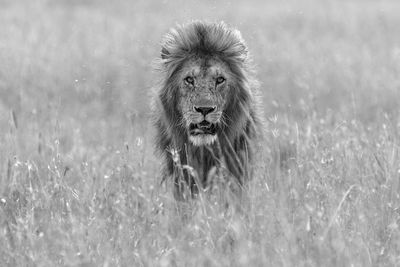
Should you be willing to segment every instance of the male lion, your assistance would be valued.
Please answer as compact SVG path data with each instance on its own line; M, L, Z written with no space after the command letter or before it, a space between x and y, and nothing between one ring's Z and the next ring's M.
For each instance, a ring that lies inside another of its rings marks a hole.
M250 59L247 48L240 34L237 30L230 28L224 23L209 23L196 21L173 29L163 38L160 62L162 78L153 102L153 108L155 115L155 124L157 131L157 146L165 158L166 175L173 177L175 186L174 195L176 199L185 199L189 195L194 196L198 193L199 187L206 188L212 181L213 177L221 170L240 187L250 175L251 171L250 167L261 128L260 116L258 111L257 82L251 75Z

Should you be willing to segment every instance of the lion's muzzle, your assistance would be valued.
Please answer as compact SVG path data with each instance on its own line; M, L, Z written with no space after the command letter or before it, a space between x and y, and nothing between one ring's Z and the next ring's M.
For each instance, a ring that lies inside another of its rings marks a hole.
M196 111L192 113L191 120L189 126L189 138L194 145L198 146L212 144L217 138L216 133L217 135L217 126L219 122L221 116L221 112L217 112L217 106L194 106L192 111Z
M220 120L221 113L216 111L218 107L209 105L211 106L193 106L194 115L197 119L191 121L189 127L189 131L190 135L198 135L202 134L207 135L216 135L216 124Z

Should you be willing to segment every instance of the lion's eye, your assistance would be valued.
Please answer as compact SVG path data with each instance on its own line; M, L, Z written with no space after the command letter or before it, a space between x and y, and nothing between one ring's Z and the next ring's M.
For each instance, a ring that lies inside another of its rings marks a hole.
M225 78L223 77L218 77L216 80L216 84L218 85L224 83L225 82Z
M187 77L183 80L188 84L194 85L194 78L190 76Z

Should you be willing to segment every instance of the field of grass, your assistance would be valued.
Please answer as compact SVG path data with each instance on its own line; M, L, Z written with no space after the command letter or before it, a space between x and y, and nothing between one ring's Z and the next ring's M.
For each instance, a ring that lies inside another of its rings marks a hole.
M302 1L227 1L205 0L152 1L60 0L10 1L2 0L0 7L0 266L400 266L400 1ZM265 153L255 168L257 174L249 185L244 211L235 212L225 206L224 188L185 205L187 216L181 216L172 195L170 183L160 184L160 160L154 153L148 103L152 85L157 82L157 72L152 71L152 62L159 54L161 37L170 27L192 19L223 20L241 31L252 53L261 85L266 123Z

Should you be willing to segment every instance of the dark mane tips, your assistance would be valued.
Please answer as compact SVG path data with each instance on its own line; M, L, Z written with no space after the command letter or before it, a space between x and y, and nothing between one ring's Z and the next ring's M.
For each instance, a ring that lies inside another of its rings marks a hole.
M247 47L240 34L237 30L228 27L224 22L214 23L195 21L184 25L179 25L164 36L162 43L161 58L163 64L178 63L190 56L198 54L215 55L220 56L222 60L229 61L235 61L238 63L245 63L247 59Z

